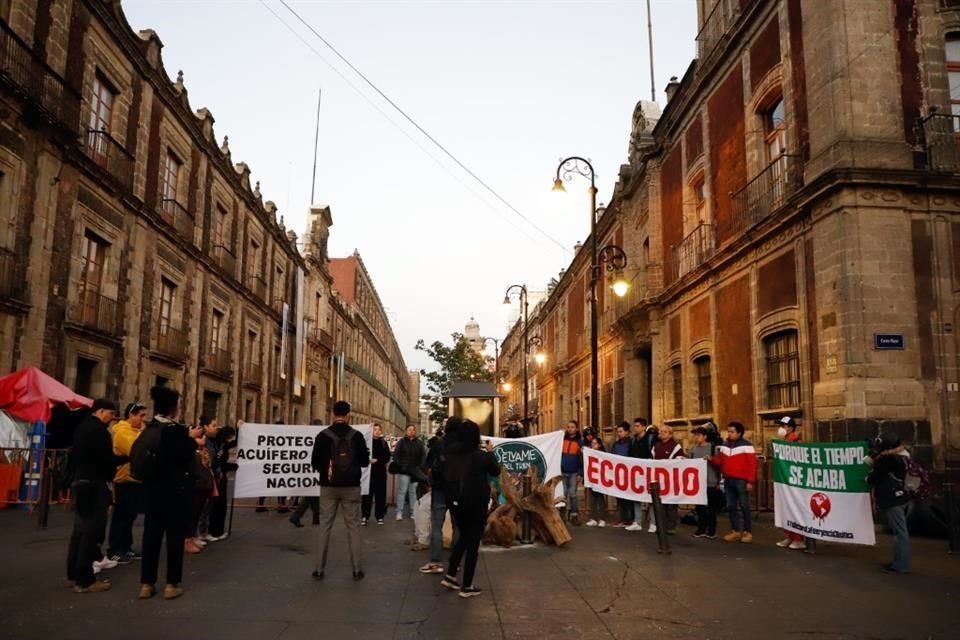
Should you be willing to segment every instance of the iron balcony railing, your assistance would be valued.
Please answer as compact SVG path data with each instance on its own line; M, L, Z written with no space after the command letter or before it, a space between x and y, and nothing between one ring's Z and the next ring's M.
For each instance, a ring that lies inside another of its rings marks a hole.
M799 155L782 154L771 162L762 172L737 191L731 194L732 209L730 220L718 229L722 240L733 238L765 220L784 207L790 197L802 184L802 164Z
M237 261L235 256L229 248L223 245L218 244L214 244L212 248L212 255L214 259L223 271L231 276L235 278Z
M86 153L94 162L111 174L124 189L128 191L132 190L134 166L134 157L117 141L105 130L87 130L87 136Z
M25 260L18 260L14 251L6 248L0 248L0 297L21 300L25 292L25 284L22 269Z
M193 238L195 225L193 217L187 209L174 199L166 198L161 201L160 218L177 232L182 237L187 240L192 242Z
M229 374L232 370L231 363L231 351L217 347L211 346L208 351L205 357L205 366L210 370L225 374Z
M943 172L960 172L960 114L949 114L933 113L920 121L920 126L927 167L930 171Z
M263 370L261 364L253 362L247 362L247 363L244 369L243 382L247 384L259 386L262 384Z
M739 14L740 10L739 0L712 0L714 4L711 10L707 13L700 30L696 37L698 52L698 57L702 64L708 58L731 27Z
M672 283L698 267L709 259L714 253L716 247L714 229L712 224L701 223L688 234L679 244L672 247L667 262L668 282Z
M0 83L9 87L11 91L27 101L36 113L52 124L60 126L75 134L79 125L80 117L80 94L67 84L63 78L41 59L34 54L31 47L16 34L4 20L0 20Z
M662 268L660 264L650 263L640 269L634 276L630 282L630 286L626 295L622 298L616 298L616 317L622 317L635 307L653 300L660 292L662 285Z
M185 330L171 326L168 322L161 322L158 332L157 339L157 351L162 354L178 359L184 359L187 349L187 334Z
M265 280L260 275L254 274L248 274L246 282L247 286L255 296L261 300L266 300L266 296L267 286Z
M117 301L98 292L88 289L81 289L76 303L69 308L68 319L78 325L106 334L115 336L120 334L120 324L118 320L118 305Z

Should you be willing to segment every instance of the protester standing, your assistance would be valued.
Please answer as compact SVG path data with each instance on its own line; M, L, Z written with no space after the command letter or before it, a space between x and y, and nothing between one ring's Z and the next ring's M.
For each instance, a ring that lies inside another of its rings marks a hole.
M631 449L630 426L628 422L622 422L616 429L616 440L612 447L612 453L618 455L629 458ZM630 530L640 530L633 521L634 509L633 502L623 498L617 498L618 512L618 523L613 526L630 528Z
M583 466L582 448L583 444L577 420L572 420L567 423L562 446L561 464L564 492L570 518L575 524L579 522L579 509L578 494L579 478L582 474Z
M653 448L658 438L658 431L656 427L648 424L647 420L642 417L636 417L633 424L634 434L631 440L630 457L641 459L653 459ZM644 520L648 520L648 533L656 533L656 525L651 514L651 503L639 501L633 503L634 515L634 523L626 530L635 531L642 531Z
M201 526L204 512L215 487L215 483L211 467L211 461L206 444L206 438L202 425L200 435L194 439L196 443L196 449L191 470L193 485L193 500L191 504L190 524L185 542L185 553L198 553L206 546L207 542L204 538L204 532Z
M373 427L372 449L370 464L370 484L368 494L362 496L362 514L361 525L366 526L371 514L372 507L378 525L383 525L386 511L387 468L391 455L389 448L384 439L381 425L374 422Z
M312 458L312 468L319 473L320 492L319 501L320 512L319 555L313 575L314 579L323 579L329 546L329 538L337 513L342 510L347 535L354 580L362 580L364 576L361 553L361 542L358 527L360 518L362 469L370 464L370 455L364 436L349 425L351 405L343 400L335 402L333 409L334 419L331 426L323 430L315 437Z
M72 480L71 486L74 504L75 517L67 557L67 578L73 582L75 593L93 593L107 591L111 586L110 581L95 579L94 562L101 557L99 545L106 532L108 512L111 500L109 484L114 477L116 468L108 425L115 419L116 407L110 400L98 399L92 404L91 414L78 425L74 431L70 457Z
M147 411L145 405L133 402L125 408L124 419L116 422L112 428L112 443L115 460L123 463L118 467L113 480L114 490L114 505L109 531L107 556L122 565L141 558L133 549L133 525L138 515L143 509L143 485L131 475L129 461L132 445L140 434L145 420Z
M686 457L680 444L674 439L672 427L665 425L658 430L658 439L653 448L653 459L658 460L669 460L682 458ZM669 535L675 533L677 523L678 505L674 504L663 504L664 510L666 531Z
M458 590L461 598L474 597L482 593L473 583L474 576L482 534L485 527L490 498L489 478L500 476L500 467L492 453L493 447L489 441L481 452L480 428L474 421L464 420L457 431L457 439L445 448L442 463L446 499L451 508L452 517L460 533L452 548L448 568L441 584L449 589ZM462 583L457 580L461 561L466 556Z
M406 427L405 437L398 442L393 453L394 464L397 469L396 496L396 521L402 521L406 505L409 504L410 515L412 518L416 505L416 494L417 482L415 478L421 475L426 458L426 451L424 446L417 436L417 429L415 425L411 424Z
M211 456L211 465L216 482L216 492L210 503L208 530L209 537L219 541L227 538L226 524L228 485L228 475L231 465L229 461L230 450L235 447L237 432L233 426L224 426L219 428L213 439L216 445ZM208 436L208 448L211 438Z
M706 490L707 494L707 505L696 505L697 521L697 528L693 536L700 538L715 538L717 526L717 515L723 500L723 493L719 487L719 473L713 465L707 464ZM687 457L691 459L708 459L713 453L714 446L709 440L711 435L709 429L704 426L698 426L691 431L694 441L687 453Z
M166 582L163 594L164 599L175 599L183 594L182 586L184 547L190 516L190 505L193 494L193 481L191 469L197 447L195 439L202 432L198 427L192 429L176 421L180 398L180 393L170 387L158 386L150 390L154 404L154 416L139 437L131 457L132 471L145 485L146 506L142 550L141 585L138 598L145 599L153 597L157 579L161 548L165 536L167 553ZM138 450L145 452L142 462L138 458ZM138 476L138 467L143 469L142 477Z
M590 519L586 522L586 526L604 528L606 525L605 519L606 513L606 498L604 494L592 489L588 489ZM594 429L588 426L583 431L583 446L599 451L605 451L602 441L598 438Z
M789 416L785 416L780 421L781 425L778 430L778 436L792 443L800 442L801 438L795 420ZM805 550L807 547L804 537L800 534L788 530L784 530L785 535L784 539L776 543L778 547L794 550Z
M443 526L449 506L445 493L445 484L444 469L445 459L444 455L446 447L457 439L459 429L462 423L462 419L455 416L449 416L444 427L432 441L433 445L429 449L427 460L427 467L430 475L431 497L431 515L430 554L428 563L419 568L419 572L425 574L439 574L444 572L442 561L443 541ZM458 539L458 532L454 530L454 539Z
M749 496L753 488L756 476L756 452L754 446L744 437L745 427L739 422L733 421L728 424L727 439L707 461L719 469L723 477L727 508L732 530L724 537L724 541L748 543L752 542L752 525ZM743 512L743 522L742 529L739 510Z
M910 572L911 564L910 538L906 520L906 510L911 498L906 486L908 456L899 438L892 434L882 434L876 441L878 453L873 459L872 467L868 477L868 482L873 488L877 507L885 516L895 538L892 561L883 565L883 570L888 573L897 574L906 574Z

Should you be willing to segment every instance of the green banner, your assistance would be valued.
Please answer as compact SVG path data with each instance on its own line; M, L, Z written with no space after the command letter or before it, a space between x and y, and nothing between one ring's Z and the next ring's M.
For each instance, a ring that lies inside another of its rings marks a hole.
M772 444L773 452L773 471L775 483L806 489L838 492L861 493L870 492L866 480L868 469L863 460L869 452L865 442L830 443L795 443L776 439Z

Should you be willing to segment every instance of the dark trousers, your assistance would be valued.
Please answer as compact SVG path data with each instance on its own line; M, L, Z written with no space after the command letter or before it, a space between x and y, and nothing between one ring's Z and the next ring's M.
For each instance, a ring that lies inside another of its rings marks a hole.
M217 481L217 488L218 496L211 498L209 517L208 533L213 536L218 537L222 536L225 532L225 527L227 511L227 500L228 480L225 474L221 479Z
M205 506L210 497L210 491L195 491L193 494L190 512L190 519L187 533L187 537L196 538L199 534L199 523Z
M133 551L133 525L143 506L143 485L135 482L114 483L115 501L109 530L108 543L108 555L120 555Z
M105 483L95 483L87 481L79 481L72 484L75 514L74 525L70 540L67 561L67 578L83 588L94 583L93 562L101 558L100 544L105 536L110 502L110 493Z
M711 536L715 535L717 530L717 515L721 506L725 499L723 492L719 488L713 487L707 487L707 505L696 505L696 511L698 520L697 533L705 533Z
M634 518L633 502L621 498L617 498L619 520L622 522L632 522Z
M165 535L167 556L166 584L179 584L182 580L184 552L184 543L190 518L192 491L183 492L160 487L146 487L146 507L142 548L141 584L153 584L157 582L161 548Z
M485 501L475 504L462 504L450 506L453 523L459 530L459 536L454 542L451 552L447 574L453 576L457 575L461 561L465 553L464 573L462 584L465 588L473 586L473 582L481 540L486 522L487 512L487 505Z
M291 517L291 521L299 522L305 514L308 508L312 510L312 522L314 525L319 524L319 497L301 497L298 505Z
M387 475L385 470L377 470L371 467L370 488L368 495L362 496L362 515L363 519L369 519L371 511L371 507L375 504L374 514L376 519L380 520L384 518L386 510Z

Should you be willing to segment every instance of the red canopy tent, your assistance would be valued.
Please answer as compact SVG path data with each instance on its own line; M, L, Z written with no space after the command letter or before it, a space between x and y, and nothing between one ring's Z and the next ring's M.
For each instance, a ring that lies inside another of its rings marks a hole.
M32 423L39 421L49 422L53 406L61 404L72 410L93 406L93 400L75 393L67 387L35 367L28 367L0 378L0 409L22 420Z

